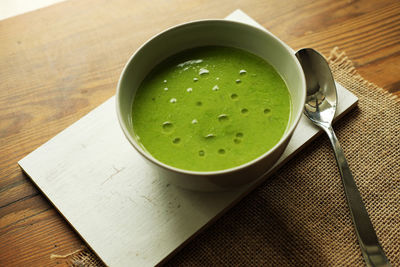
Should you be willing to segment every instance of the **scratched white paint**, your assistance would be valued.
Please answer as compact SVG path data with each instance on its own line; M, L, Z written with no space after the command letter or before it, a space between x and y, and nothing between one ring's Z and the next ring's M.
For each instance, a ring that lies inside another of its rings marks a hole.
M183 243L248 192L264 180L268 175L260 179L253 184L235 191L219 193L203 193L184 190L168 184L157 176L142 158L130 145L120 129L115 112L114 96L107 101L24 158L18 163L106 264L112 266L151 266L157 264L174 251ZM273 170L294 156L306 142L318 135L318 129L303 116L284 154ZM357 103L357 97L338 84L339 104L337 114L342 115ZM238 9L227 18L259 26L256 22Z

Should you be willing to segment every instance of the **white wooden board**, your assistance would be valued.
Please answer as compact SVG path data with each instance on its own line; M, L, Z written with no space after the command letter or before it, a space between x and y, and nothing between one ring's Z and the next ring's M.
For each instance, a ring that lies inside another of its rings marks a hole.
M203 193L184 190L168 184L154 172L131 146L124 136L117 121L114 96L21 160L19 164L55 206L103 261L110 266L152 266L161 262L175 251L186 241L206 225L219 216L259 184L267 178L269 174L291 158L306 144L318 134L318 129L303 116L287 148L282 157L269 173L252 184L234 191L219 193ZM357 97L341 86L337 84L339 101L337 115L341 116L357 103ZM240 21L262 27L241 11L237 10L226 18Z

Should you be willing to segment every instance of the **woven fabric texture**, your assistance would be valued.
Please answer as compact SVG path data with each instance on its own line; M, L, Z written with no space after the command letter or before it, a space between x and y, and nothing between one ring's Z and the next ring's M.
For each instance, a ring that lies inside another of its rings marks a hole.
M329 141L325 135L321 135L301 152L204 232L198 236L166 263L167 266L348 266L364 266L363 260L346 202L341 180ZM371 219L384 250L393 266L400 265L400 103L399 99L373 84L366 81L357 73L351 61L335 48L328 59L336 80L359 97L359 105L333 126L342 146ZM71 266L98 266L100 261L87 249L71 256L68 261Z

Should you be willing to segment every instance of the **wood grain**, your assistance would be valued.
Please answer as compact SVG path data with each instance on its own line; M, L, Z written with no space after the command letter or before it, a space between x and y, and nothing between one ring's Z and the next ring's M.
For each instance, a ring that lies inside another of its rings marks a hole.
M154 34L170 26L193 19L212 18L222 18L239 7L295 49L305 46L311 46L326 54L335 46L340 46L354 62L360 73L368 80L399 96L400 79L398 74L400 70L400 2L391 0L377 1L370 0L360 1L284 1L280 0L266 1L257 0L245 1L211 1L207 0L185 1L172 0L130 1L124 0L110 1L69 1L9 19L0 22L0 139L0 266L44 266L57 264L48 256L52 253L69 253L83 245L81 240L21 171L17 165L17 161L113 95L121 69L131 54L146 40Z

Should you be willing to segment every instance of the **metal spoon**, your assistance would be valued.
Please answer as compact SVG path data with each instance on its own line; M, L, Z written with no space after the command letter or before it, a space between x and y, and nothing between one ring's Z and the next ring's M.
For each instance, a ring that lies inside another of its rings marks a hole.
M303 69L306 79L307 95L304 110L305 115L315 124L324 130L328 135L334 151L337 164L339 168L352 220L354 224L356 232L364 259L367 266L391 266L380 244L363 202L341 147L331 125L336 110L337 94L335 84L328 64L322 55L310 48L298 50L296 55Z

